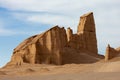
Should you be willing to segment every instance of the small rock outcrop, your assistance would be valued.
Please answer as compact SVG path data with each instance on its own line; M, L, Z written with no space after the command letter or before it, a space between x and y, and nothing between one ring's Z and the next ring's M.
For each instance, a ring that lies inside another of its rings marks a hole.
M110 47L109 43L106 49L105 57L105 61L107 61L117 56L119 53L117 50L111 47Z
M120 54L120 47L119 47L117 48L116 49Z
M38 64L55 64L57 65L71 63L85 63L94 62L100 59L98 54L97 43L95 27L95 24L93 14L91 11L90 13L86 14L82 16L81 16L79 25L78 26L78 32L75 34L74 35L72 29L68 28L66 31L64 28L60 28L59 26L56 26L41 34L33 36L29 38L24 41L19 45L15 48L10 62L7 64L11 64L20 65L23 63Z

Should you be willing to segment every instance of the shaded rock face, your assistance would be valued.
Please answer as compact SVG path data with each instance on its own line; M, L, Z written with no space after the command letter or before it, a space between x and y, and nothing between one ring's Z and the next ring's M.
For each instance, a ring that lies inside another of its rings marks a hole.
M110 46L109 44L108 47L106 49L105 57L105 61L107 61L117 56L119 53L117 50L111 47Z
M69 40L69 46L77 49L84 49L89 51L93 53L93 54L97 54L98 53L97 42L96 36L95 25L93 14L94 13L90 12L91 13L85 14L84 15L80 17L80 22L78 26L78 29L77 34L73 34L71 38L71 34L72 32L71 29L66 30L69 31L66 33L70 33L68 36L70 36L68 42Z
M86 14L82 16L81 17L80 22L78 26L78 32L75 34L74 35L72 29L68 28L67 31L63 28L56 26L41 34L33 36L29 38L24 41L14 49L13 55L11 60L9 63L9 64L13 64L20 65L23 63L38 64L53 64L60 65L58 64L76 63L85 63L94 62L100 59L96 58L96 56L90 56L93 55L98 55L96 35L95 26L93 15L92 11L91 13ZM86 52L87 51L89 52Z
M61 64L61 58L60 54L62 50L63 46L64 48L67 43L67 39L66 32L64 28L60 28L57 26L54 27L42 34L35 36L32 37L28 39L23 42L16 48L15 47L14 53L12 59L14 62L14 59L18 56L22 58L23 60L23 62L32 63L32 64L36 63L43 64L41 63L50 64Z

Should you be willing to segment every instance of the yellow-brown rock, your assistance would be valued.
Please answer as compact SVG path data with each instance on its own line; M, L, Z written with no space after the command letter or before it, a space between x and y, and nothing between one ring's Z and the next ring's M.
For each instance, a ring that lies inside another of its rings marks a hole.
M78 27L77 34L74 34L70 40L69 41L69 46L80 50L83 49L85 49L93 53L90 54L93 55L98 53L97 44L96 33L95 28L95 24L93 14L91 11L90 13L86 14L84 14L84 15L80 17L80 21Z
M119 47L117 48L116 49L120 54L120 47Z
M110 46L109 44L106 49L105 57L105 61L107 61L117 56L119 53L117 50L111 47Z
M80 17L80 22L78 26L78 31L77 29L78 34L84 32L82 31L86 32L84 31L89 32L96 32L95 29L95 24L93 14L93 12L89 12L91 13L84 14L84 15Z
M59 26L56 26L41 34L33 36L29 38L24 41L19 45L15 48L10 62L7 64L11 64L20 65L24 63L37 64L53 64L60 65L58 64L76 63L84 63L95 62L99 60L100 59L98 54L97 45L96 35L95 26L93 15L92 11L91 13L86 14L82 16L81 17L80 22L78 26L78 32L75 34L74 35L72 29L68 28L66 31L64 28L60 28Z
M67 37L68 43L70 41L73 35L73 32L71 28L69 28L71 27L67 28Z
M39 35L33 36L27 39L23 42L17 47L14 49L13 56L11 60L11 63L20 64L22 61L27 63L36 64L34 63L41 64L61 64L61 56L60 56L62 48L64 48L67 43L67 37L66 32L64 28L61 28L57 26L56 26L52 28L44 33L43 33Z

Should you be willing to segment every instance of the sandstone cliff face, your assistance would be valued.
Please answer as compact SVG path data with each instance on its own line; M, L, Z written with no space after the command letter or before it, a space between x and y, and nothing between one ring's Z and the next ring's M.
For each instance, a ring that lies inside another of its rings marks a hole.
M120 47L119 47L117 48L116 49L120 54Z
M23 63L38 64L53 64L60 65L58 64L76 63L85 63L94 62L98 60L99 60L97 56L97 59L95 55L99 56L97 51L97 43L96 36L95 25L92 11L91 13L86 14L82 16L81 17L80 22L78 26L78 32L75 34L73 34L72 29L68 28L67 31L63 28L56 26L41 34L33 36L29 38L24 41L14 49L13 55L11 60L9 64L13 64L20 65Z
M39 35L34 36L29 38L23 42L16 48L14 49L13 56L11 62L15 61L16 63L14 64L22 64L22 62L30 63L34 64L36 63L43 64L41 63L50 64L61 64L61 58L60 54L62 50L63 46L64 48L67 43L67 39L66 32L64 28L60 28L57 26L56 26L52 28L44 33L43 33ZM19 60L21 61L18 61Z
M71 28L69 28L71 27L67 28L67 37L68 43L70 41L73 35L73 32Z
M68 41L69 41L69 46L80 50L83 49L87 50L91 52L93 53L91 54L97 54L98 53L97 44L96 33L95 28L95 24L93 14L92 12L89 13L84 15L80 17L80 22L79 22L77 34L75 34L71 35L72 33L73 32L69 29L66 31L69 33L68 37L70 35L70 37Z
M106 49L105 57L105 61L107 61L117 56L119 53L117 50L111 47L110 46L109 44L108 47Z

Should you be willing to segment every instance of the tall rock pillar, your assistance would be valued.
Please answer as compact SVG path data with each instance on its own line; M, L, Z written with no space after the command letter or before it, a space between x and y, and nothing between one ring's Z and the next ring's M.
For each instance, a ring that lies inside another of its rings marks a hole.
M73 33L72 29L70 27L68 28L67 29L67 38L68 42L71 40Z
M85 43L82 45L86 47L84 48L91 52L93 52L93 54L96 53L97 54L98 53L97 44L96 34L95 25L93 14L91 11L90 13L86 14L84 14L84 15L80 17L80 22L78 26L77 34L80 35L84 36L83 37L83 39L82 43Z

